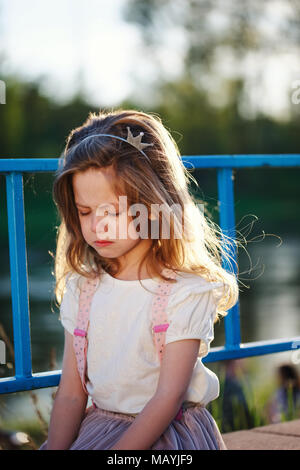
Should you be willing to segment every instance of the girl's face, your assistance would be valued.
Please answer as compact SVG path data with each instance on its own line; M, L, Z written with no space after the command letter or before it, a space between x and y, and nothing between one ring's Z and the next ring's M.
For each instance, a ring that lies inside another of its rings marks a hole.
M151 245L151 240L148 238L142 239L133 227L133 223L127 202L127 198L123 196L119 199L114 193L112 183L115 176L111 167L107 168L99 169L92 168L82 172L75 173L72 180L74 196L80 222L82 234L86 242L102 256L108 258L119 258L122 265L122 261L125 265L133 266L138 258L143 256ZM112 241L113 243L103 246L98 245L94 243L98 240L103 240Z

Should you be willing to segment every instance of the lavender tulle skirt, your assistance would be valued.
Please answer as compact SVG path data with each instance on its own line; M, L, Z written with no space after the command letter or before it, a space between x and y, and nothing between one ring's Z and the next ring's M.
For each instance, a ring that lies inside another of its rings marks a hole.
M165 431L152 446L150 450L228 450L224 442L216 422L208 410L203 405L198 405L185 409L180 420L173 420ZM110 411L97 408L90 407L87 412L81 424L77 437L68 450L108 450L116 444L135 418L135 416ZM46 450L47 440L42 445L39 450Z

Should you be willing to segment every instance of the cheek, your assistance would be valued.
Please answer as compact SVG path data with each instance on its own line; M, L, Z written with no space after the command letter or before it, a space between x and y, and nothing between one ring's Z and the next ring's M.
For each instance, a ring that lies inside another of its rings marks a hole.
M122 216L121 214L119 217L107 216L103 217L102 219L97 222L95 229L98 237L103 239L103 235L108 238L113 240L120 239L127 239L127 230L128 226L127 221L127 215L125 214Z
M121 240L129 240L133 242L134 242L139 239L139 233L140 229L138 225L138 230L136 230L137 222L136 224L132 217L125 212L119 216L116 221L116 223L117 237Z
M113 239L125 240L129 240L133 242L137 241L140 237L140 233L142 228L141 220L138 216L135 221L131 216L125 212L121 213L119 217L105 217L97 223L96 229L99 239L104 233L106 237ZM84 220L82 223L82 229L83 235L89 233L89 224ZM145 222L145 223L147 227L147 222Z
M129 231L129 235L132 239L137 240L141 238L145 239L148 238L150 233L149 228L149 223L148 219L141 215L138 215L133 218L130 217L128 220Z
M88 225L87 221L81 218L80 221L81 230L84 237L86 238L86 237L88 233Z
M119 236L120 239L126 239L130 238L129 236L129 232L133 229L130 229L131 224L132 226L132 221L130 216L125 212L120 215L120 216L117 220L116 226L117 224L117 229Z

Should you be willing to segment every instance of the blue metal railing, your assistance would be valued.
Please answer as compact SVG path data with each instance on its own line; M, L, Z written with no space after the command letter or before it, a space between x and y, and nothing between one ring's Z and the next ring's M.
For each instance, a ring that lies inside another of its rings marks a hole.
M0 379L0 393L7 393L38 388L57 386L61 375L61 371L55 371L32 374L29 310L28 280L25 228L23 185L23 173L30 172L54 172L58 166L58 159L0 159L0 172L6 175L9 244L12 304L15 363L15 376ZM183 156L182 161L188 169L191 163L193 168L209 168L217 170L218 194L220 213L220 220L219 225L224 233L235 239L234 188L234 182L233 173L234 169L266 167L300 167L300 154L275 155L238 155L204 156ZM225 319L225 346L211 348L210 353L204 358L202 362L212 362L227 359L262 355L291 350L295 347L295 343L300 346L300 337L279 339L241 344L239 301L228 313ZM233 245L231 255L235 264L237 260L237 254ZM228 267L224 259L224 268ZM236 275L236 265L234 269Z

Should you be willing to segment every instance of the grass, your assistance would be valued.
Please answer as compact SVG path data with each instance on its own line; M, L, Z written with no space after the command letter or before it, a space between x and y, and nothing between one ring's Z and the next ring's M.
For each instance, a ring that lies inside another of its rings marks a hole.
M223 403L225 376L223 370L219 370L218 375L220 382L220 393L219 397L208 405L209 410L213 416L222 432L231 432L253 428L270 424L269 406L276 390L276 383L269 380L259 386L256 385L255 392L253 387L249 386L249 379L246 380L244 376L239 377L239 381L246 399L249 411L250 423L240 402L234 396L232 401L233 415L233 426L224 430L223 415ZM300 418L300 403L296 406L294 406L291 386L288 390L288 408L286 412L282 411L278 414L276 422L281 422L294 420Z

